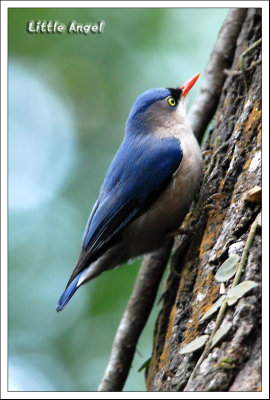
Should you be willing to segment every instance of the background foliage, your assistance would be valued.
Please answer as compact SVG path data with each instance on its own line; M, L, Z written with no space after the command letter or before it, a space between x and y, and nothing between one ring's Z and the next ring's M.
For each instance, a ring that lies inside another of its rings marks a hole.
M113 338L134 283L140 261L107 273L81 288L63 313L56 314L55 307L73 268L80 250L82 234L90 211L96 199L106 171L123 137L124 125L132 103L139 94L152 87L175 87L197 72L203 72L220 27L228 10L220 8L196 9L143 9L9 8L8 50L9 54L9 150L9 390L48 391L92 391L96 390L109 358ZM86 23L104 20L106 24L104 33L99 35L69 34L28 34L25 25L31 20L57 20L66 24L73 20ZM144 373L137 373L138 369L151 354L154 321L158 311L157 304L143 333L125 390L145 390ZM190 105L199 89L199 82L190 95Z

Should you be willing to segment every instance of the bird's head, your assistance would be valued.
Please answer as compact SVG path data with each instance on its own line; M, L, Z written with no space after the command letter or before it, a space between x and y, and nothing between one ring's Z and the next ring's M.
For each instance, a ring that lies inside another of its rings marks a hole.
M143 133L153 129L168 128L175 124L184 123L186 119L185 113L184 100L186 96L197 80L200 74L197 74L180 87L178 88L157 88L146 91L137 98L132 107L127 122L127 127L126 132L131 134L138 133Z

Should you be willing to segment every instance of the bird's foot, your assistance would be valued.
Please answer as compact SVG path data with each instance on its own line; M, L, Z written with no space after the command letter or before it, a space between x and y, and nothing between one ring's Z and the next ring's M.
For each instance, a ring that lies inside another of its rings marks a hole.
M168 237L172 237L180 235L194 235L197 233L193 230L189 229L179 228L179 229L169 232L165 235Z
M209 211L216 210L216 212L219 208L218 209L217 205L211 203L212 200L218 199L222 199L224 196L224 194L222 193L214 193L214 194L210 196L207 200L207 204L204 205L203 208L204 211Z
M209 200L221 199L224 198L224 194L220 192L216 193L214 193L214 194L210 196Z
M210 211L214 210L217 211L218 209L218 207L213 204L208 204L203 207L203 211Z
M213 154L213 150L206 150L202 152L202 156L204 157L208 155Z

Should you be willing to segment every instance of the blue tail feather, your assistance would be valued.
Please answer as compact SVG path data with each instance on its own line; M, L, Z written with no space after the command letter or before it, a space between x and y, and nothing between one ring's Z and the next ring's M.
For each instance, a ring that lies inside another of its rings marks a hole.
M57 305L56 310L57 312L62 311L69 301L78 288L78 282L80 278L82 273L80 273L70 284L65 290L62 295Z

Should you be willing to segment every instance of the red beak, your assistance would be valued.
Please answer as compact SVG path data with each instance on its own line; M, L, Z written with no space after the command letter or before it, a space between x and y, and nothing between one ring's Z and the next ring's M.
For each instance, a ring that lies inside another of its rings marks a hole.
M200 73L197 74L186 82L185 84L181 86L182 91L181 96L184 97L186 96L192 87L193 87L200 75Z

